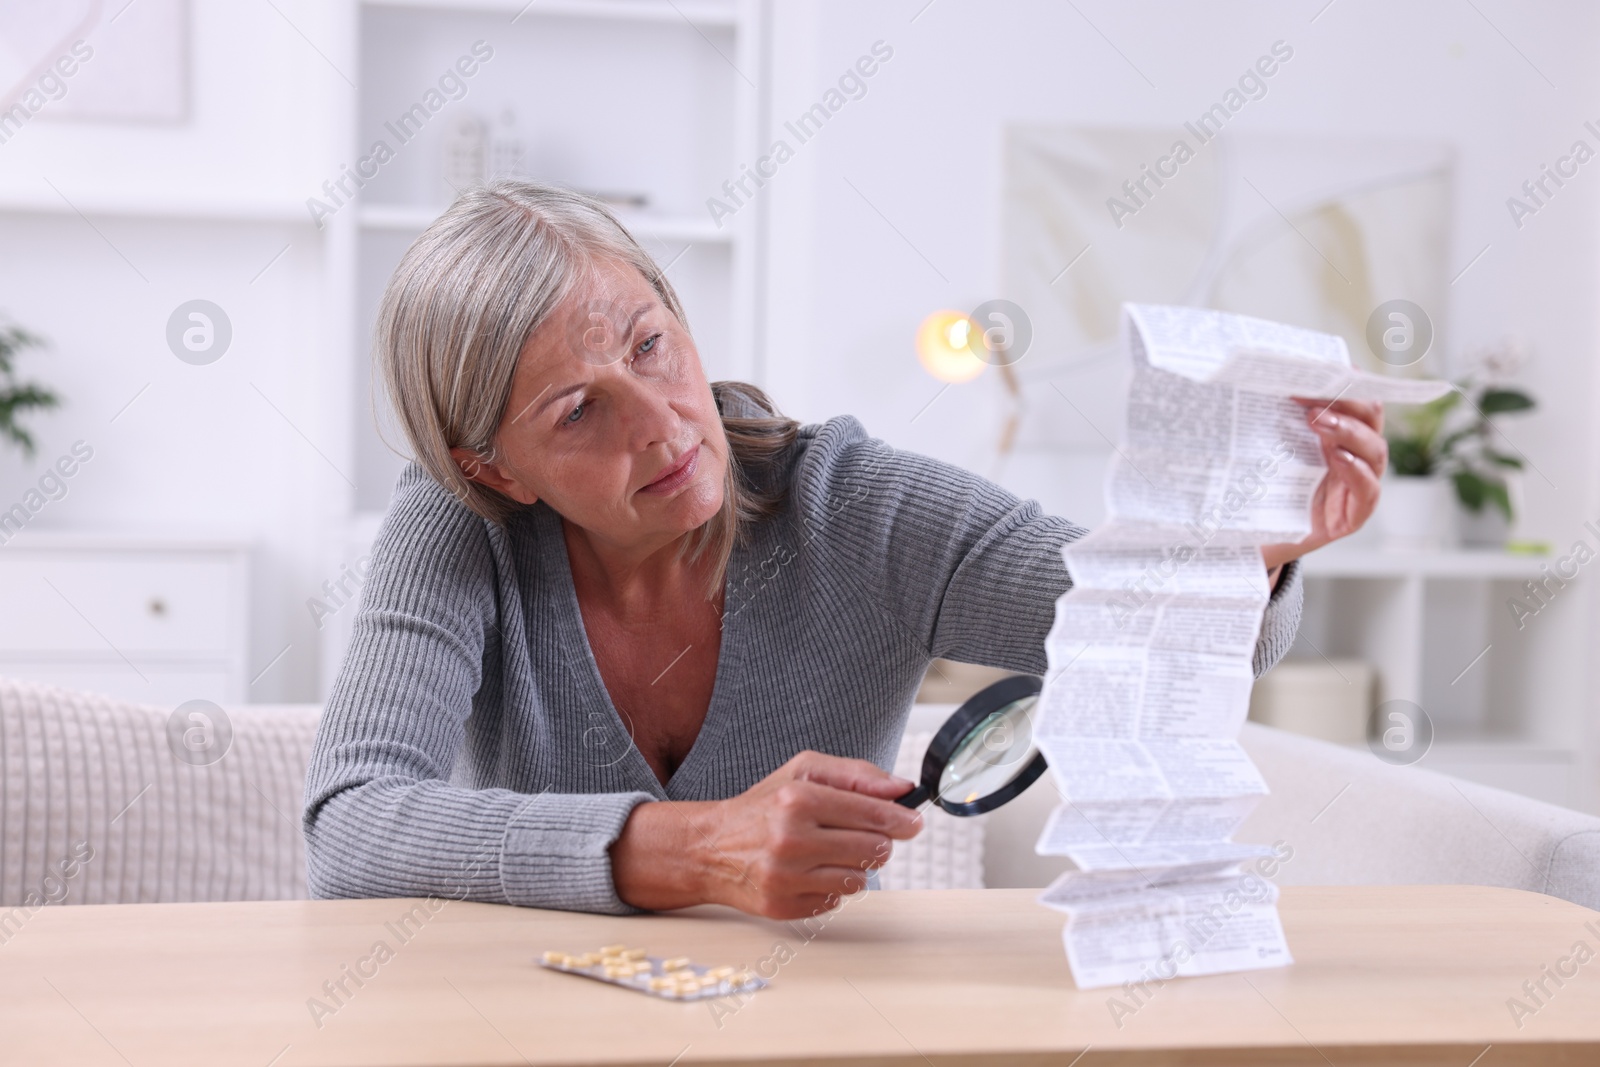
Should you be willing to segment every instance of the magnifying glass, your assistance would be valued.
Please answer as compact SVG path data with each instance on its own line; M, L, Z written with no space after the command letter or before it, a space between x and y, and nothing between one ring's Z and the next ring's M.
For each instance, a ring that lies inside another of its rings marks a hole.
M904 806L918 809L931 801L953 815L968 816L986 813L1017 797L1044 773L1048 765L1034 740L1033 718L1042 686L1040 678L1018 674L990 685L964 702L935 734L924 757L920 784L895 801Z

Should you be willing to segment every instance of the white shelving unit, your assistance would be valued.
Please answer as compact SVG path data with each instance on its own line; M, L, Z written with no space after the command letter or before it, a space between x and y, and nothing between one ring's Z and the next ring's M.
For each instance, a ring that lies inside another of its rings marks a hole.
M510 110L526 150L523 178L644 197L644 208L618 210L619 217L665 269L682 299L709 378L760 380L758 250L765 223L760 198L717 225L704 201L759 154L763 118L763 0L686 3L668 0L362 0L356 5L357 99L351 123L351 159L366 153L375 138L393 142L385 121L407 110L477 40L494 50L467 82L465 94L446 103L363 188L354 210L334 217L352 245L349 283L355 298L351 365L356 434L353 444L357 513L383 509L403 461L388 445L404 440L392 427L374 427L368 344L381 290L408 244L446 207L454 192L444 181L443 152L449 130L468 115L493 125Z
M1583 633L1582 602L1577 593L1555 589L1535 618L1519 620L1506 604L1514 598L1530 603L1525 582L1542 582L1552 559L1490 551L1403 552L1332 547L1305 557L1306 613L1293 656L1304 659L1354 657L1375 665L1378 682L1374 701L1407 700L1422 708L1434 725L1434 744L1422 765L1566 805L1594 810L1596 802L1586 723L1571 701L1558 695L1584 691L1588 657L1568 646Z

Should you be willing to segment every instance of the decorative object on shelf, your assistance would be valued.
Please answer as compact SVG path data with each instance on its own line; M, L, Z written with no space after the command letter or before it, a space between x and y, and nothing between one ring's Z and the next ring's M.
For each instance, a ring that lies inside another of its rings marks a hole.
M1453 468L1451 476L1461 508L1461 542L1476 547L1503 547L1509 539L1511 524L1515 516L1516 473L1525 466L1522 457L1497 447L1494 416L1532 410L1537 404L1527 392L1504 384L1526 361L1526 350L1516 340L1508 340L1480 351L1477 361L1484 384L1468 394L1473 378L1462 383L1461 391L1468 395L1474 411L1468 422L1445 439L1442 447L1452 458Z
M468 114L459 118L445 137L443 148L443 177L451 195L482 181L487 173L488 139L484 124L475 116Z
M624 208L634 210L644 210L649 206L650 200L648 194L641 192L635 192L611 190L579 190L613 208Z
M1521 363L1521 350L1513 341L1485 350L1479 357L1480 369L1458 381L1454 392L1395 416L1388 435L1391 473L1378 514L1386 540L1396 547L1445 548L1452 539L1448 484L1462 509L1460 532L1463 543L1477 547L1504 547L1514 514L1510 473L1522 469L1523 459L1497 446L1494 416L1533 409L1535 402L1526 392L1499 383Z
M1453 547L1455 534L1451 501L1451 486L1447 479L1435 473L1416 475L1402 473L1394 464L1391 451L1391 475L1385 478L1375 520L1385 549L1409 551L1439 551Z
M16 325L0 325L0 437L8 439L30 457L36 447L32 434L18 422L19 415L30 410L45 410L58 406L59 398L54 392L35 383L18 381L13 359L21 352L31 348L43 348L46 341Z
M1256 682L1252 690L1249 711L1250 721L1339 744L1362 745L1367 740L1368 724L1372 714L1375 671L1372 665L1359 659L1335 659L1323 661L1282 661Z
M526 142L519 134L516 116L513 107L507 106L503 110L489 137L488 164L488 176L492 178L526 176Z

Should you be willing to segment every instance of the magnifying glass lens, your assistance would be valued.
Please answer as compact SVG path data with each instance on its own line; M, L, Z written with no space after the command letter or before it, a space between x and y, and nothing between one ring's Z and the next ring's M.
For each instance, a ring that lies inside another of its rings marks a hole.
M940 799L958 804L971 803L1001 790L1025 772L1039 751L1034 742L1031 718L1038 697L1030 695L1014 701L985 717L973 728L951 755L940 778L938 795Z

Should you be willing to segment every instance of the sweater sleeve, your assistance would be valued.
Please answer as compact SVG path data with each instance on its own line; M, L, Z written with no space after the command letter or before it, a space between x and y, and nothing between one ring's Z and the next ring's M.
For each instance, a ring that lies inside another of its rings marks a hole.
M413 465L403 477L372 553L351 641L315 740L307 778L303 818L309 888L314 897L425 896L612 913L635 911L617 897L611 877L609 849L636 804L653 798L643 793L594 794L520 793L501 788L467 789L449 783L476 693L499 680L484 667L498 662L500 635L499 598L489 527Z
M1042 512L1039 506L966 469L871 439L855 417L841 416L817 425L793 480L809 539L832 545L865 595L931 656L1041 676L1047 669L1044 641L1054 621L1055 601L1072 585L1060 550L1063 545L1087 534L1086 528ZM1298 563L1287 563L1267 604L1252 667L1258 677L1276 663L1296 638L1303 595Z

